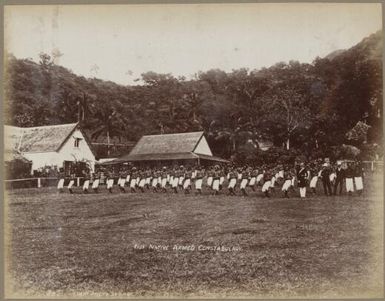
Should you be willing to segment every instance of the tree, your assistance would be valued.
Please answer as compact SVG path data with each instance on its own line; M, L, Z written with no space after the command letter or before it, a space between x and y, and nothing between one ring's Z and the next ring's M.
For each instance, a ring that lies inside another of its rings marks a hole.
M162 107L162 105L166 105L168 108L168 116L162 121L174 121L176 116L176 112L177 102L182 98L181 91L181 85L178 79L170 74L160 74L153 72L142 73L142 79L147 86L151 87L151 91L154 95L152 101L156 102L155 103L156 107Z
M91 106L89 100L91 97L87 93L83 92L79 95L77 97L77 104L76 102L78 109L78 122L84 122L85 120L86 114L91 114Z
M258 98L270 88L268 80L256 71L249 72L247 68L242 68L244 69L235 70L228 76L229 80L228 81L229 90L233 93L241 104L245 104L247 109L247 114L250 118L250 120L253 124L255 118L257 114L256 110Z
M109 106L105 105L96 111L95 115L96 125L98 125L97 129L92 132L91 138L96 139L102 135L106 133L107 141L107 154L110 155L110 147L111 143L110 138L115 137L120 138L124 136L124 120L114 107Z
M284 142L287 150L290 150L290 142L295 132L303 131L309 128L311 124L311 115L309 110L306 106L304 97L292 88L286 88L280 89L278 88L273 91L275 92L264 99L264 108L265 106L264 120L268 122L273 135L281 138Z

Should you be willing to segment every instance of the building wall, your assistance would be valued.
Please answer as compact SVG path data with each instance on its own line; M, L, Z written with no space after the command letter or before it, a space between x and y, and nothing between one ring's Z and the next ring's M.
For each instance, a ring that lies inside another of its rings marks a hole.
M76 130L58 152L58 160L61 161L61 166L63 165L63 161L87 161L91 164L92 170L94 170L95 158L92 152L83 135L80 130ZM78 149L74 145L74 138L81 138Z
M63 167L63 161L87 161L90 163L92 170L94 170L95 158L92 152L83 135L80 130L76 130L61 148L58 152L31 153L25 153L23 154L27 159L32 161L32 170L35 170L41 167L48 165L55 165L59 168ZM75 142L75 138L80 138L79 147L75 147L74 140Z
M58 154L55 152L43 152L41 153L26 153L22 154L29 160L32 161L32 171L38 169L47 165L51 166L52 165L58 165Z
M205 137L202 137L202 138L199 143L196 147L194 151L194 153L208 155L212 156L212 153Z

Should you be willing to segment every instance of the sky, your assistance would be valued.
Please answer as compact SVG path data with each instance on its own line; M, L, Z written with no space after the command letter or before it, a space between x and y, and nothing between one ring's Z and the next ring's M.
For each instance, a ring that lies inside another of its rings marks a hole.
M49 5L5 6L5 49L19 58L30 58L38 62L39 52L54 54L56 63L72 70L75 74L108 80L125 85L133 84L144 72L151 71L190 78L198 72L218 68L228 72L240 68L257 69L270 66L278 62L294 60L310 64L317 56L322 57L337 49L346 49L358 43L365 37L381 29L382 25L381 4L333 3L258 3L250 4L239 4L101 5Z

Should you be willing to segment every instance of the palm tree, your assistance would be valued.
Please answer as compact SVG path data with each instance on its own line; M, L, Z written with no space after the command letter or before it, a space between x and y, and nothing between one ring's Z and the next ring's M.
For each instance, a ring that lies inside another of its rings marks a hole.
M78 121L79 123L84 121L86 116L86 113L91 113L91 107L89 103L89 99L90 97L87 93L83 92L81 96L78 96L77 100L78 112Z
M95 112L95 117L98 124L98 128L92 133L91 138L96 139L106 133L107 141L107 154L109 157L110 153L111 138L115 137L119 138L119 142L123 136L124 138L124 126L125 122L121 115L119 114L115 108L106 105Z

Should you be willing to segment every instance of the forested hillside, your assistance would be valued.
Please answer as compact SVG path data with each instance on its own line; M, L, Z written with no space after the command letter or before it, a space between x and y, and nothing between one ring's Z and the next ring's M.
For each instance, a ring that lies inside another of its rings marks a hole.
M258 158L258 143L261 147L267 141L273 142L277 152L300 152L307 156L323 155L342 143L354 145L367 150L373 143L382 144L382 32L377 32L350 49L333 53L324 58L315 58L312 64L305 64L294 61L278 63L270 67L257 70L238 69L228 73L218 69L199 72L192 81L169 74L158 74L151 71L141 75L144 85L124 86L94 78L90 79L76 75L66 68L54 64L50 56L41 53L39 64L27 59L16 59L11 53L7 56L5 79L5 123L20 126L33 126L75 122L79 120L94 141L120 140L125 141L136 141L143 135L204 130L215 154L227 158L233 157L238 160ZM360 119L370 125L367 144L363 136L348 140L346 134Z

